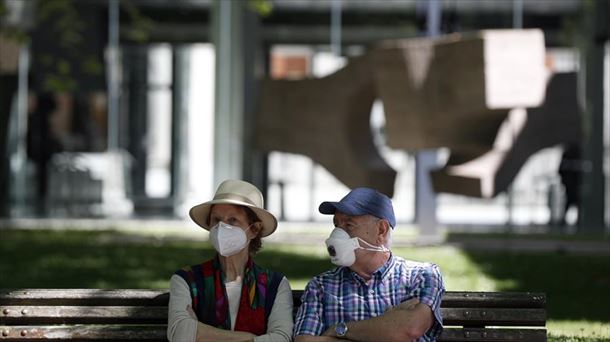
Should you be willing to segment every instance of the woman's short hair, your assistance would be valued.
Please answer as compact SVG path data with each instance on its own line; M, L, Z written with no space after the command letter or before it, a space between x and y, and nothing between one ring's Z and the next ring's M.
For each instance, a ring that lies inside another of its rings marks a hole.
M249 252L250 256L254 256L262 247L262 228L250 242L249 245ZM248 220L248 224L251 225L257 222L262 222L253 210L245 206L241 206L244 210L247 216Z

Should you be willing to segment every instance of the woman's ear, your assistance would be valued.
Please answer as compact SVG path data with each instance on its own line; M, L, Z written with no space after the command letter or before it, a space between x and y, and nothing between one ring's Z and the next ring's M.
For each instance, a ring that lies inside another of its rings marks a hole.
M259 235L263 228L263 226L262 222L254 222L256 223L252 224L249 230L248 234L250 239L254 239L255 238Z

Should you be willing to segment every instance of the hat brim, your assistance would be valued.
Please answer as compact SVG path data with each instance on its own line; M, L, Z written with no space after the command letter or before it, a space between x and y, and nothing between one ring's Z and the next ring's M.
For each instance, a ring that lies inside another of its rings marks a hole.
M209 231L211 227L206 222L209 216L211 207L216 204L229 204L247 207L254 211L263 224L262 237L265 237L273 233L277 227L277 220L274 215L267 211L245 202L237 200L227 199L221 199L219 200L213 200L195 206L190 209L189 215L194 222L201 227Z

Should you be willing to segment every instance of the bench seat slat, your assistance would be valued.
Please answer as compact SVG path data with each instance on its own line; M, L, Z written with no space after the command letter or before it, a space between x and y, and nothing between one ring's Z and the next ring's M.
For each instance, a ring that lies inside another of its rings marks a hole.
M24 340L33 341L73 340L86 341L93 341L97 340L106 341L167 341L166 333L167 325L88 325L86 326L0 326L0 341L20 341Z
M511 309L491 308L441 308L443 323L447 325L474 326L544 326L546 321L546 314L544 309Z
M83 324L101 324L132 323L136 324L145 323L167 323L167 307L111 306L2 306L0 309L0 324Z
M488 341L501 342L517 341L540 342L547 341L546 333L546 329L501 329L489 328L485 329L467 328L445 328L437 340L439 342L445 342Z

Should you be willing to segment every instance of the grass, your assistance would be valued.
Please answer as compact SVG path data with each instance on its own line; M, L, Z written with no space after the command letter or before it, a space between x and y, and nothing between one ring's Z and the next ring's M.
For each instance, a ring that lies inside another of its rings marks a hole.
M108 230L97 231L67 230L0 230L0 288L167 288L170 276L181 266L193 264L213 256L214 251L207 242L179 239L175 240ZM547 293L549 341L587 341L594 342L610 340L610 259L606 256L591 256L545 253L476 252L449 247L428 247L406 248L394 248L394 253L408 259L433 262L441 266L447 290L490 291L538 291ZM293 288L302 289L310 277L332 267L322 247L300 246L268 243L256 258L259 264L283 272L289 279Z

